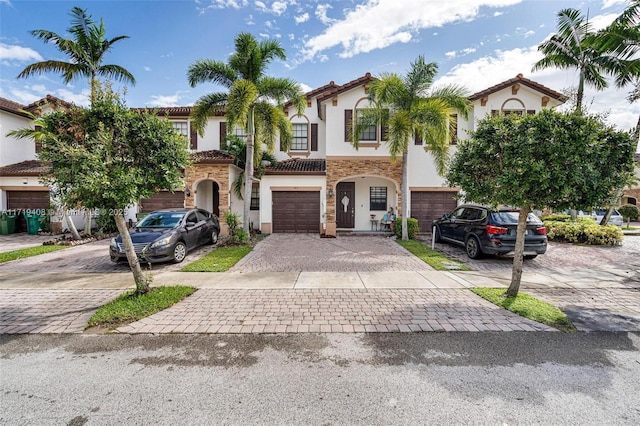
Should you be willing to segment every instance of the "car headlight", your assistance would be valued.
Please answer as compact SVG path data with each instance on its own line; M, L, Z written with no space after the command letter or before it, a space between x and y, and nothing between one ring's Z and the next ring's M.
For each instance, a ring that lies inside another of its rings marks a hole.
M117 238L112 238L110 244L110 246L112 249L117 251L118 249L118 245L116 239Z
M150 248L155 248L168 245L172 242L171 241L172 237L171 236L160 239L154 242L150 245Z

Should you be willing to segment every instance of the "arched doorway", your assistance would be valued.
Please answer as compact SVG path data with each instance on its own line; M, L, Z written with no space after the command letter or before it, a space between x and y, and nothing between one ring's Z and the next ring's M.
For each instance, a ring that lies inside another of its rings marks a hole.
M201 208L220 216L220 189L219 184L215 181L206 179L208 180L203 180L197 183L195 190L195 205L197 208Z

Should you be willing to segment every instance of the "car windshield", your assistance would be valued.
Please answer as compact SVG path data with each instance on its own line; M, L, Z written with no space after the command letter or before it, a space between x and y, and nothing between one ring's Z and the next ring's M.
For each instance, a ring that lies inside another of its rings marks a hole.
M503 224L517 224L518 222L519 212L493 212L492 215L495 222ZM527 220L528 223L541 223L540 219L532 213L529 213Z
M153 213L145 217L136 227L143 228L172 228L176 226L181 220L185 214L184 212L160 212L156 213Z

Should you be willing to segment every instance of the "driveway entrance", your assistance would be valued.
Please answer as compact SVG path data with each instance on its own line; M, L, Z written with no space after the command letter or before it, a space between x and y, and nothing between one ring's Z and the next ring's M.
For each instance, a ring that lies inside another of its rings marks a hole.
M369 271L415 271L434 270L429 266L415 257L390 238L378 236L339 236L335 238L322 238L318 235L306 234L273 234L257 244L253 251L243 259L233 268L232 272L333 272L348 271L352 272Z

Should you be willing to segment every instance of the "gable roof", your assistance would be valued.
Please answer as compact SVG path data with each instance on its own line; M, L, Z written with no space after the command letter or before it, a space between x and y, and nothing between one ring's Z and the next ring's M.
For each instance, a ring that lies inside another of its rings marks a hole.
M326 90L317 96L318 102L322 102L335 96L357 87L368 83L376 79L368 71L365 75L349 82L339 86L331 86Z
M7 165L0 168L0 176L38 176L48 171L48 167L43 165L43 162L39 160L29 160L21 162Z
M194 163L209 164L232 164L235 157L232 155L226 152L218 150L209 150L207 151L198 151L191 154L191 159Z
M25 106L17 102L1 97L0 98L0 110L7 112L24 117L30 117L23 111L25 108Z
M512 86L515 84L521 84L546 95L561 102L565 102L568 98L568 97L539 83L529 79L525 78L522 74L518 74L516 77L505 81L469 96L469 100L474 101L482 98L491 94Z
M293 158L278 162L275 166L268 166L265 171L266 175L326 175L326 163L325 159Z

